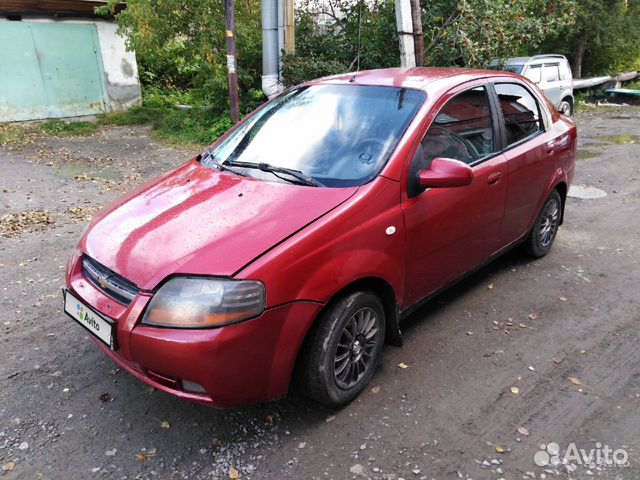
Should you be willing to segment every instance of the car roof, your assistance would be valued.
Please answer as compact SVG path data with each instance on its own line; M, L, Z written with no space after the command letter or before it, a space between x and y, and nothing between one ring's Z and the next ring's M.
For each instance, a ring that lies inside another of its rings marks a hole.
M490 70L473 69L450 67L445 68L437 67L410 67L408 68L391 68L362 71L336 75L322 78L307 83L310 84L351 84L377 86L390 86L426 90L428 86L436 82L451 84L458 84L477 79L492 77L501 77L510 76L518 79L520 77L509 72Z
M566 57L562 55L556 54L542 54L538 55L525 57L512 57L504 60L504 65L520 65L528 63L540 63L552 61L566 61ZM496 65L501 62L497 59L493 59L490 65Z

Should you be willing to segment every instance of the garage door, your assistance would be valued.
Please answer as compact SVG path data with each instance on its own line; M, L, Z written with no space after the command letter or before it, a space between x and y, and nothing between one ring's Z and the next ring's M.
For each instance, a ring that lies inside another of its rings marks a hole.
M86 24L19 22L0 22L0 122L65 117L94 114L105 111L105 94L104 77L97 33L95 25Z

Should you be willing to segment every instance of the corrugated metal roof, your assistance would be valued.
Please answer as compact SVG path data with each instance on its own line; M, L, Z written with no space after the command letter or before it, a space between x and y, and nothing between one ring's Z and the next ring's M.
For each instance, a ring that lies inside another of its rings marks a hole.
M94 16L94 11L95 7L105 5L107 1L93 0L0 0L0 15L28 15L28 14L64 16ZM120 11L126 7L126 3L122 2L116 6L116 12Z

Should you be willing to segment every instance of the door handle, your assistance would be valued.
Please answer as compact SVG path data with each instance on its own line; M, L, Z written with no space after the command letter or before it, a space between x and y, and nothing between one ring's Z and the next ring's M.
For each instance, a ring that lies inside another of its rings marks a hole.
M546 152L549 154L553 153L556 144L555 140L551 140L553 141L548 141L546 144Z
M495 173L491 173L488 177L487 180L489 184L494 184L498 182L501 178L502 177L502 173L500 172L493 172Z

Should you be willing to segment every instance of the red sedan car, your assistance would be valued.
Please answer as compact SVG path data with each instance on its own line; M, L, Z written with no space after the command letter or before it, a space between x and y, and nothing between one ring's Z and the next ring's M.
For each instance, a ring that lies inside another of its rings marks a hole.
M250 115L202 154L108 206L93 221L68 263L65 311L94 335L97 345L120 366L152 386L187 400L223 408L284 397L293 376L309 396L328 405L344 404L359 395L373 376L385 342L400 344L400 320L443 289L521 242L533 257L548 253L563 219L566 194L573 176L576 153L576 128L571 120L560 115L533 83L507 72L414 68L367 71L321 79L288 90Z

